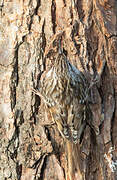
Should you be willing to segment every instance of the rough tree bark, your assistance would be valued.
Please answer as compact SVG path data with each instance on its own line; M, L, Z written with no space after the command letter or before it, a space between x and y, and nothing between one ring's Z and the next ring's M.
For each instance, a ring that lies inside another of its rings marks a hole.
M32 93L31 88L37 88L42 73L52 66L52 62L48 58L45 62L44 56L45 52L48 48L53 39L58 34L65 31L64 42L64 46L69 59L78 69L84 73L89 82L100 73L100 81L92 87L92 93L91 97L92 101L90 105L93 115L93 125L99 132L96 136L91 134L91 128L87 127L84 133L83 140L80 146L80 152L79 157L80 169L74 180L89 180L113 180L117 179L117 100L117 18L117 1L115 0L36 0L0 0L0 180L47 180L65 180L65 169L67 162L65 152L65 147L62 139L55 125L46 126L51 122L44 110L44 106L39 97Z

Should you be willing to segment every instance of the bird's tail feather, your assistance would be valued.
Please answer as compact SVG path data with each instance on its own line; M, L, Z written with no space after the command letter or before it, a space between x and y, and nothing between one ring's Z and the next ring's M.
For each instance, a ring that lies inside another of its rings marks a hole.
M66 176L66 180L83 180L81 169L81 161L80 163L81 159L80 152L79 144L75 144L67 140L66 143L66 149L67 163Z

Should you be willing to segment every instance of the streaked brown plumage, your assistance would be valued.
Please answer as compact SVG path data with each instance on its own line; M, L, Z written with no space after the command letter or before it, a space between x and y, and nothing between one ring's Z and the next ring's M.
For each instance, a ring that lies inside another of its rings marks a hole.
M85 128L87 120L87 116L89 112L89 107L87 103L87 97L88 89L87 82L82 72L81 72L74 66L69 62L66 56L62 51L60 45L61 47L61 43L60 38L58 42L58 47L57 56L55 56L55 61L53 66L47 71L43 74L40 80L39 91L40 92L36 92L43 100L45 103L50 113L53 120L56 124L59 131L63 138L66 139L66 145L68 157L67 156L68 162L68 179L72 180L74 178L72 178L74 174L75 169L79 169L76 167L78 154L77 150L77 146L74 145L78 143L77 142L81 140L81 136Z
M63 52L59 52L54 65L44 76L42 80L41 78L40 84L40 88L39 91L43 98L53 118L53 119L57 125L58 129L60 132L62 136L75 143L77 143L78 138L79 140L86 123L86 98L87 88L85 79L82 73L72 65L71 64L67 59Z

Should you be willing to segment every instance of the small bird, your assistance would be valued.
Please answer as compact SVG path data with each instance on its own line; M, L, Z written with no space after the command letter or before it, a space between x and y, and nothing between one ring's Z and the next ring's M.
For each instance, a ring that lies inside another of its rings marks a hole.
M54 64L48 71L44 73L43 77L40 80L39 90L38 94L44 101L46 105L50 112L54 122L55 122L59 131L63 138L67 138L70 141L76 144L79 141L84 130L86 125L87 113L88 106L87 99L88 88L86 79L82 72L81 72L74 66L70 63L63 51L61 47L61 39L59 36L58 45L58 51Z
M40 80L39 89L39 91L37 91L33 90L33 92L40 96L43 100L49 111L53 120L57 126L58 129L62 137L66 140L66 144L68 157L67 156L68 162L68 174L70 180L73 179L74 169L74 164L76 157L75 153L73 151L78 142L81 142L81 138L86 126L90 111L87 99L88 95L88 85L85 77L82 72L81 72L74 66L70 63L61 47L61 40L62 40L61 36L58 36L57 45L57 54L54 59L54 65L47 71L43 74ZM47 57L51 50L46 54L46 58ZM76 153L78 152L75 149Z

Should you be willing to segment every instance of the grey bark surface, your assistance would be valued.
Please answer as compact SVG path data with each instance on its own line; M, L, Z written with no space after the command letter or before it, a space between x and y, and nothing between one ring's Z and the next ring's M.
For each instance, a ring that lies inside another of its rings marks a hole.
M99 133L93 135L91 128L87 127L85 130L82 143L79 145L80 153L78 159L80 166L78 173L74 176L74 180L117 180L117 88L117 0L88 0L31 0L23 1L13 0L9 1L5 0L0 0L0 180L65 180L65 175L67 162L66 155L66 147L62 138L57 129L56 125L51 125L51 120L44 104L39 97L32 92L32 88L37 88L42 74L53 65L54 61L48 58L45 60L44 55L51 47L51 42L60 33L65 32L64 41L64 47L67 53L67 56L71 63L83 72L89 83L98 76L99 82L92 86L91 101L90 107L93 115L92 123L94 127Z

